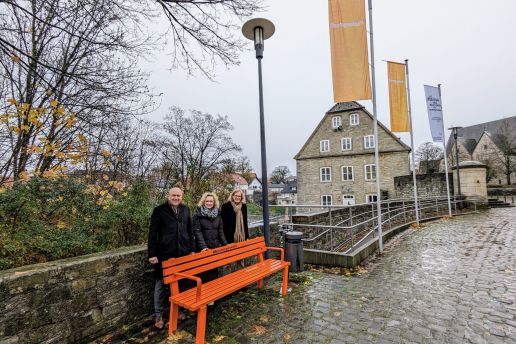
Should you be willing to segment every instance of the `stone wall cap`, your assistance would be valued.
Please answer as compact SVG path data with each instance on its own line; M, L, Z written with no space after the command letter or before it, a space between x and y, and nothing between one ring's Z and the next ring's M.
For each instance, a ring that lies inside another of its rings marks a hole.
M462 168L484 168L488 167L484 164L478 161L474 161L470 160L471 161L463 161L459 163L459 167ZM452 169L456 169L457 168L456 164L455 166L452 166Z

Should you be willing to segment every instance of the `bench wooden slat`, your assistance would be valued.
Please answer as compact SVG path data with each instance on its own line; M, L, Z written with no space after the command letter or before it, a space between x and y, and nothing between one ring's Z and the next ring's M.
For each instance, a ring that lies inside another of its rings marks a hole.
M282 269L286 265L280 261L271 259L237 271L202 285L201 296L200 300L198 302L197 300L195 287L177 295L171 297L171 300L189 308L196 304L209 303L213 297L220 293L228 294L228 289L235 288L237 290L242 288L241 285L246 286L266 277L271 274Z
M242 248L262 243L265 245L264 242L263 237L258 237L253 239L247 240L242 242L229 244L225 246L203 252L200 252L193 255L189 255L177 258L170 259L162 263L162 268L164 269L194 261L207 257L225 252L229 252L234 249Z

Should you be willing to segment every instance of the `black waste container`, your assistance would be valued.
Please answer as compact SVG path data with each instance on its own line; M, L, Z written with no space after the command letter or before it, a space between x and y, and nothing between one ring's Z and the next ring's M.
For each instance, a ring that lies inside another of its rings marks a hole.
M303 233L294 231L290 231L285 233L285 259L292 263L288 270L291 272L299 272L304 270L303 245L302 239Z

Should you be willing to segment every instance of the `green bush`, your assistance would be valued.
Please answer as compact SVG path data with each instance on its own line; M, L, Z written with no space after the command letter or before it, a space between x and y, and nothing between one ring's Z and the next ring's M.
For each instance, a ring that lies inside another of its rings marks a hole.
M39 178L34 178L25 183L16 183L12 188L0 193L0 270L19 266L87 254L118 247L144 243L146 239L148 224L154 203L151 199L149 186L143 181L139 180L134 181L123 190L108 190L113 196L107 206L99 201L99 196L88 190L88 186L78 180L70 179L51 180Z

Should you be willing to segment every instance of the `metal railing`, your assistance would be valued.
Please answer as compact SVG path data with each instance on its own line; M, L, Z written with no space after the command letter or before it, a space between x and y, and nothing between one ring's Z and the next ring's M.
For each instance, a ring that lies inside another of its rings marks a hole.
M319 207L318 211L305 213L298 211L309 208L314 209L314 205L289 205L281 206L285 212L283 220L277 221L281 224L282 231L296 230L304 232L309 237L303 239L305 247L328 251L349 253L355 250L370 239L377 237L378 224L377 207L375 202L350 206L331 206ZM392 199L381 202L382 214L382 227L384 233L394 228L411 223L416 221L414 199ZM447 197L437 197L433 198L419 198L419 218L422 220L449 215ZM451 201L452 207L452 214L458 214L465 211L477 210L477 200L454 199ZM310 218L317 223L295 223L291 220L293 216L300 216L306 219Z

